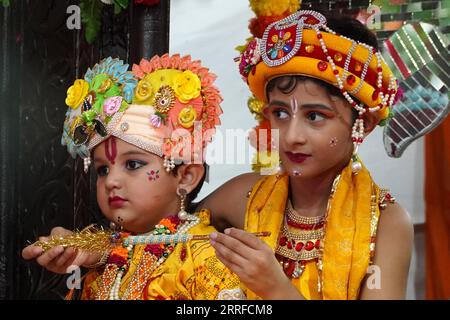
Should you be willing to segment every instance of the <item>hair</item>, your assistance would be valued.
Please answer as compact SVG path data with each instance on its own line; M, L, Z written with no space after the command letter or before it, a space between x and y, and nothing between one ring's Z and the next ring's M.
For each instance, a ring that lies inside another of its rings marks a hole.
M325 16L327 20L327 25L338 34L343 35L354 40L367 44L373 47L377 50L379 49L377 39L374 33L371 32L364 24L348 15L331 15L330 12L321 10L316 10ZM295 76L281 76L270 80L266 88L266 92L270 93L276 88L283 93L287 94L293 91L297 85L299 81L309 80L319 85L325 89L330 96L343 97L339 89L332 85L321 80L305 76L297 75ZM353 122L358 116L358 112L352 107L352 114Z

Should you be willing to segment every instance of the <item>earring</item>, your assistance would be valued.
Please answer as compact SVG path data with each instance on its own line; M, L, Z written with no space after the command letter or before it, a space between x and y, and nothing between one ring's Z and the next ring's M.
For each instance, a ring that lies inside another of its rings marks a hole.
M89 169L90 163L91 165L91 159L89 155L88 157L87 157L83 159L84 167L84 172L87 173Z
M363 113L364 112L360 112L359 117L356 119L352 129L352 140L354 148L352 156L352 172L355 176L356 175L361 171L362 167L362 165L358 158L357 154L359 146L363 141L364 137L364 122L362 117Z
M178 218L181 220L187 220L189 216L188 212L185 209L185 203L187 191L185 189L181 188L177 188L177 194L180 198L180 210L178 213Z

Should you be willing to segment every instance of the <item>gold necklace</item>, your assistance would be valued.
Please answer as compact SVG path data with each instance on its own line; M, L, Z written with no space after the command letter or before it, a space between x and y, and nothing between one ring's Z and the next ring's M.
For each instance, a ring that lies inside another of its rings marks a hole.
M324 236L324 216L314 217L308 217L300 216L293 208L289 200L286 207L284 222L280 234L276 250L276 256L286 275L291 278L299 278L303 272L307 262L313 260L318 259L320 251L320 243ZM297 226L293 232L288 229L288 224ZM292 221L290 224L288 220Z

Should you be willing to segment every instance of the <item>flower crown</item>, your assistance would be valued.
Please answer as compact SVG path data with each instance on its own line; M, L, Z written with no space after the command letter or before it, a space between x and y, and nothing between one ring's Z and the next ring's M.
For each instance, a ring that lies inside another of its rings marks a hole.
M128 71L128 65L116 58L109 57L96 64L92 69L88 69L83 79L77 79L67 92L67 96L65 101L69 108L67 112L63 130L62 145L66 145L70 154L74 158L78 155L83 158L89 158L88 142L96 133L106 138L107 134L106 127L117 112L126 110L133 97L133 92L137 82L132 73Z
M192 61L190 56L181 57L177 54L171 56L165 54L160 57L156 56L149 60L142 59L139 65L133 65L132 72L139 80L135 92L133 103L137 105L143 105L152 106L154 111L150 117L150 123L155 130L165 132L162 145L162 154L166 160L167 168L173 168L177 160L187 162L203 160L205 155L206 146L211 140L215 132L215 127L220 124L219 116L223 113L220 104L223 100L218 89L212 84L217 77L206 68L202 66L200 61Z
M128 66L118 59L106 58L86 73L84 81L79 79L69 88L66 103L69 107L64 125L62 142L73 156L79 155L84 159L86 172L90 162L90 151L102 142L111 136L117 137L142 149L165 158L164 165L168 172L175 167L175 162L189 162L204 163L206 145L210 142L215 132L215 127L220 124L219 116L222 112L220 105L222 99L218 90L213 84L216 76L200 65L200 61L191 61L190 55L183 57L165 54L161 57L155 55L150 61L142 59L139 65L133 65L132 72L128 71Z

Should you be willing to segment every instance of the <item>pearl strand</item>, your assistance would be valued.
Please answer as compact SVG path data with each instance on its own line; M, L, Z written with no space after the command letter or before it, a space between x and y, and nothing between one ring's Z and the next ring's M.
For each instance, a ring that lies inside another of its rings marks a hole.
M113 285L110 292L109 296L109 300L120 300L119 295L119 293L121 282L124 272L123 270L119 270L119 272L118 272ZM127 247L128 255L129 255L133 248L133 245L128 245Z

